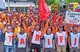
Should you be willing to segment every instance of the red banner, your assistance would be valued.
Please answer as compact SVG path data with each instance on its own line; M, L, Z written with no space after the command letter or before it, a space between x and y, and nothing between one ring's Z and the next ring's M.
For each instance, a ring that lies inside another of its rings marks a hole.
M44 21L45 21L50 14L50 11L47 4L46 4L45 0L39 0L38 3L38 10L40 15L40 19Z

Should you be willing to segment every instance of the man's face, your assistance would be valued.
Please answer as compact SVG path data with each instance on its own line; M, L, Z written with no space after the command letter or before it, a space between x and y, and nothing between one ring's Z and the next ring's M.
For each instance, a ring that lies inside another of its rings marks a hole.
M51 33L51 29L47 29L47 34L50 34Z
M78 29L78 27L75 27L72 29L76 32Z
M36 28L37 32L39 30L39 26L37 24Z
M59 27L59 31L63 31L63 28L61 27Z
M10 27L8 27L8 32L11 32L12 30L12 28Z
M22 29L21 27L20 32L23 33L24 31L23 27Z

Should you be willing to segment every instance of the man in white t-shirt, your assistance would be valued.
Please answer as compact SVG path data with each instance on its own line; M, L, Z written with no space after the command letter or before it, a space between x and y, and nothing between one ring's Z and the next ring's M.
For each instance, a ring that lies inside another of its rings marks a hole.
M17 40L18 44L17 48L18 46L17 52L26 52L26 49L27 45L26 47L27 43L27 39L28 41L27 34L28 33L25 33L23 28L21 26L20 31L17 35Z
M0 51L3 52L4 52L4 50L3 47L4 49L3 42L3 38L2 29L0 27Z
M41 52L40 42L41 34L40 28L37 24L35 27L36 29L33 31L31 43L31 51L29 52L32 52L36 49L37 52Z
M66 52L67 39L66 32L63 31L63 27L61 25L59 28L59 32L56 32L56 43L57 51L60 52Z
M6 32L4 32L4 52L14 52L13 45L13 34L12 29L9 25L8 27L8 31Z
M78 33L78 27L76 26L73 27L73 32L70 32L70 35L68 40L69 42L70 52L79 52L79 45L80 33Z
M54 48L55 49L54 35L51 33L51 29L47 29L47 32L44 34L43 39L43 48L44 52L55 52Z

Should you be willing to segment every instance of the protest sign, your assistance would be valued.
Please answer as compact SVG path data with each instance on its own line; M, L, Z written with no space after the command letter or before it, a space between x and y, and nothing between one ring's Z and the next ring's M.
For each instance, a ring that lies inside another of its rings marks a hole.
M68 11L66 11L66 18L65 19L66 23L71 24L75 24L80 25L80 12Z

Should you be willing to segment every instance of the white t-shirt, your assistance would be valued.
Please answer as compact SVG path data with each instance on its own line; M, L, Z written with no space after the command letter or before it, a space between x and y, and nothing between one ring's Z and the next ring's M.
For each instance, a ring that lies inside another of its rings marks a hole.
M8 33L7 31L5 34L5 38L4 45L11 46L12 46L13 42L12 44L13 40L12 42L13 33L11 32Z
M25 48L26 46L26 45L27 33L24 33L22 36L19 32L17 35L18 41L18 48Z
M47 35L48 34L44 34L44 39L45 43L43 44L45 44L45 48L53 48L53 41L54 35L53 34Z
M62 46L66 45L66 39L67 37L66 32L58 32L56 33L56 37L58 40L58 46Z
M38 31L38 32L34 30L33 37L32 36L32 41L30 41L34 44L40 44L40 41L41 31Z
M78 47L79 43L80 33L74 34L72 31L70 34L71 42L71 46L74 47Z

